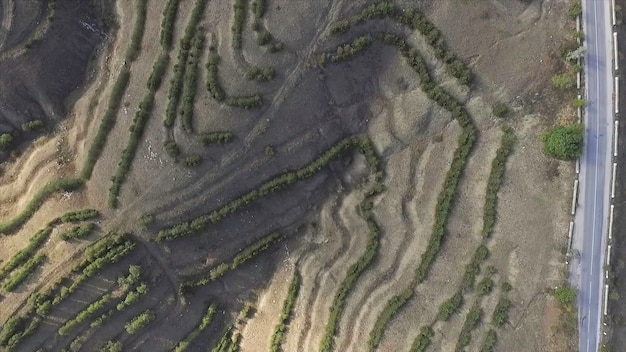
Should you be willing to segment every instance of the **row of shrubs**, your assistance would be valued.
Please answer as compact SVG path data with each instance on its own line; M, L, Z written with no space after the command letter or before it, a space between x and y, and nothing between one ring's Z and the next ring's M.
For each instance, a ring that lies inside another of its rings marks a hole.
M200 60L201 52L204 42L204 36L199 35L194 37L188 59L184 77L184 92L181 115L182 117L182 123L183 127L187 133L193 133L193 126L192 124L196 92L198 69L198 64Z
M129 305L137 301L139 297L138 294L132 295L129 299L129 292L140 280L142 271L140 266L136 265L129 265L129 274L126 276L118 277L117 283L121 293L126 293L124 300L120 300L116 306L116 308L112 308L103 313L91 322L89 326L93 328L101 326L114 314L115 310L120 311L124 310ZM143 293L147 292L147 285L144 283L140 283L136 289L137 292ZM143 285L145 287L138 288ZM135 295L138 297L135 299Z
M31 274L41 265L43 261L47 258L45 254L38 254L32 257L3 284L3 289L8 292L14 291L21 283L25 281L27 277Z
M498 328L504 326L508 319L508 312L511 305L511 301L507 298L503 296L501 297L496 306L493 313L491 322L493 326L498 327Z
M498 197L498 192L502 183L506 165L506 162L510 154L512 153L516 138L512 128L508 127L504 127L503 130L504 133L501 139L500 146L492 163L491 170L488 181L486 195L484 210L482 235L485 237L489 237L492 232L496 221L497 213L496 209Z
M120 340L115 342L108 340L102 347L98 349L98 352L121 352L123 349L123 344Z
M146 310L135 317L125 324L125 329L127 333L132 334L136 333L136 332L144 327L154 320L156 316L154 312L150 310Z
M28 261L29 259L33 258L34 255L49 238L53 228L47 227L46 228L39 230L34 236L30 238L29 243L26 247L17 252L0 270L0 281L4 280L11 272Z
M413 343L411 347L410 352L425 352L430 345L432 337L434 336L434 332L432 328L428 326L423 326L420 330L420 334L416 338Z
M244 25L246 18L246 0L234 0L233 9L234 16L233 20L233 24L231 29L232 33L232 44L233 48L237 49L241 49L242 45L242 38Z
M109 302L111 298L111 294L104 294L84 309L78 313L75 317L66 321L58 330L59 335L63 336L67 334L70 329L81 323L90 317L103 308Z
M270 352L277 352L281 350L281 346L283 335L287 325L289 324L295 303L299 293L301 284L301 274L296 270L291 283L288 289L288 293L283 305L279 319L279 323L275 327L271 340L270 347Z
M192 235L202 230L211 223L215 224L221 221L225 217L237 211L255 201L263 197L286 187L297 181L306 179L312 176L328 165L331 161L335 160L349 150L353 148L368 144L368 140L353 136L345 139L339 142L320 155L320 156L308 165L296 170L285 172L264 183L257 188L250 191L236 199L207 214L202 215L192 220L183 222L177 225L161 230L157 233L157 241L171 240Z
M34 195L33 199L31 199L23 210L17 216L5 223L0 224L0 233L7 234L11 233L17 230L29 219L33 216L36 211L43 203L46 199L56 192L63 191L70 192L80 188L83 184L83 180L77 179L63 178L48 183Z
M226 94L219 80L219 64L221 59L219 55L215 46L211 46L209 49L208 61L206 66L207 70L207 88L212 98L219 102L223 101L226 97Z
M25 132L38 130L44 127L44 122L39 119L38 119L26 122L21 125L23 131Z
M321 66L324 66L327 60L329 60L334 63L334 62L345 61L350 60L360 54L368 48L372 44L372 39L370 35L366 34L367 35L362 35L354 39L352 42L339 45L334 53L322 53L318 61Z
M17 348L20 343L27 337L33 334L40 324L41 320L38 316L29 322L22 317L11 316L4 325L0 334L0 346L5 347L6 351L11 351Z
M85 237L89 235L95 231L97 227L95 223L89 223L83 226L76 226L69 230L60 233L59 236L62 240L67 241L71 240Z
M178 61L174 68L174 75L170 82L170 89L168 93L168 104L166 108L166 113L164 123L165 127L172 127L174 124L178 107L183 91L183 81L186 69L186 65L193 40L197 32L197 28L207 4L208 0L196 0L190 19L186 27L184 35L180 42L180 47L177 59Z
M60 217L60 221L64 223L75 223L83 221L88 220L94 219L100 216L99 211L94 209L83 209L81 210L68 212Z
M462 84L469 85L473 79L473 75L471 71L463 61L450 51L440 30L420 11L412 8L406 9L400 9L395 7L394 3L390 1L386 1L377 4L373 4L366 7L357 15L341 21L331 29L332 33L344 32L354 25L358 24L366 20L377 18L389 18L406 25L414 30L418 30L424 37L429 45L432 47L437 58L445 62L447 72L458 79Z
M242 264L255 257L266 250L272 245L278 242L285 237L279 233L272 233L263 237L244 248L237 253L230 262L224 262L216 266L210 270L208 276L195 280L188 281L182 286L191 287L203 286L222 276L227 272L235 269Z
M14 138L12 134L10 133L4 133L0 135L0 151L8 151L11 146Z
M141 283L133 290L129 290L123 300L121 300L116 306L117 311L123 311L127 307L135 303L140 299L142 295L146 294L148 292L148 288L146 283Z
M375 351L381 341L386 328L391 319L396 313L414 294L414 291L412 287L408 288L399 295L394 296L387 304L383 310L378 316L373 328L369 336L368 345L370 351Z
M109 190L108 205L111 208L117 208L118 204L118 197L122 186L126 179L131 166L136 154L137 149L144 133L145 127L152 112L154 105L155 94L162 82L162 78L165 72L169 59L168 54L162 54L153 65L153 69L149 77L147 84L148 91L140 103L133 119L133 122L129 129L130 133L128 145L122 152L115 175L112 178L112 184Z
M197 135L202 144L206 146L213 144L224 144L232 142L234 136L232 132L226 131L216 131L212 132L204 133Z
M459 123L463 130L458 139L458 145L455 151L451 165L446 175L443 188L438 197L435 219L431 236L426 251L422 254L420 264L416 272L415 280L418 284L425 280L440 249L442 243L449 214L452 207L457 188L470 154L475 144L477 131L466 109L449 94L435 83L424 61L415 49L409 47L405 40L391 34L382 34L379 38L384 42L396 46L419 77L422 90L429 98L445 109L451 112L454 119Z
M376 256L378 251L380 234L381 230L374 218L373 210L373 198L385 190L383 183L384 174L380 167L380 160L374 149L372 143L369 139L361 138L358 143L359 149L365 157L368 165L371 177L374 179L374 184L366 193L366 197L361 203L359 208L361 217L365 220L368 229L367 234L368 238L365 251L361 257L352 265L349 268L344 279L337 290L330 309L329 319L325 329L325 333L320 344L320 352L328 352L334 350L334 339L338 326L339 319L345 307L346 300L354 285L363 272L367 269Z
M141 47L141 42L142 42L145 30L145 26L147 11L147 0L138 0L137 3L136 14L136 18L131 36L130 44L127 49L125 57L127 61L134 61L140 53Z
M258 93L253 95L237 96L231 96L226 99L226 104L232 107L235 107L247 109L253 108L262 105L263 101L262 97Z
M165 8L163 14L163 18L161 23L160 42L163 49L169 53L172 43L178 8L180 0L168 0Z
M489 329L484 338L483 341L482 345L480 349L481 352L494 352L497 341L497 334L495 330L493 329Z
M186 350L190 345L208 326L211 323L216 311L216 304L211 304L208 308L206 312L203 316L199 324L182 340L174 347L174 352L182 352Z
M468 346L471 341L471 333L477 326L479 324L483 314L482 310L478 304L475 304L470 310L466 316L466 318L459 335L455 349L456 352L461 352L465 351L465 347Z

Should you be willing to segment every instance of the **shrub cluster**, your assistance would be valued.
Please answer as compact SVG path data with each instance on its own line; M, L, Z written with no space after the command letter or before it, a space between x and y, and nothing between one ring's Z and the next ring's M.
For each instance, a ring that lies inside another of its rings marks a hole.
M131 35L130 45L127 49L125 56L126 60L131 62L136 59L141 49L141 44L144 34L145 30L145 26L147 11L147 0L137 0L136 16L136 20L134 24L133 31Z
M512 152L516 139L514 132L510 127L504 127L503 130L504 133L501 139L500 145L492 162L491 171L488 180L484 210L482 235L485 237L489 237L492 231L496 221L497 213L496 209L498 197L498 192L503 180L507 159Z
M423 326L420 330L420 334L416 338L413 343L411 347L410 352L423 352L427 350L431 343L431 339L434 335L434 332L431 327Z
M371 36L366 34L355 38L352 42L339 45L334 53L323 53L320 59L320 66L328 59L332 62L346 61L351 59L362 53L364 51L371 45L372 41Z
M492 324L497 327L501 327L507 322L508 318L508 311L511 305L511 301L505 297L501 297L496 306L492 316Z
M412 288L408 288L400 294L395 296L387 302L387 304L384 309L379 315L370 334L368 342L369 350L372 351L376 350L381 341L386 327L391 319L397 312L414 294L414 290Z
M46 257L46 254L38 254L29 259L22 267L22 268L15 272L3 285L3 289L8 292L14 291L23 281L38 268Z
M163 18L161 23L160 42L164 50L169 51L171 47L175 25L178 8L180 0L168 0L165 9L163 13Z
M29 259L33 258L34 255L39 249L48 239L52 231L52 228L47 227L41 230L40 230L29 240L29 244L23 249L17 252L0 270L0 281L4 280L11 272L28 261Z
M482 243L476 250L470 262L466 266L464 274L462 281L461 289L470 289L474 286L475 278L479 274L480 270L480 265L486 260L489 255L489 251L487 247Z
M456 344L455 351L459 352L463 352L466 346L468 346L471 341L471 333L477 326L482 318L483 312L479 305L475 304L470 310L467 315Z
M92 209L84 209L82 210L69 212L61 216L60 220L64 223L74 223L92 219L99 217L100 215L99 211Z
M386 18L396 13L396 9L394 3L391 1L386 1L375 4L372 4L364 8L358 15L347 18L340 21L334 26L330 30L333 34L345 32L351 27L355 25L359 24L366 20L378 18Z
M125 324L125 329L129 334L133 334L154 320L156 316L151 310L146 310L140 314L135 317Z
M582 155L584 134L584 127L580 124L573 124L571 125L554 127L540 137L544 144L543 151L546 154L560 160L574 160L578 158Z
M106 341L108 342L97 351L102 352L120 352L123 350L123 346L122 342L118 341L116 342L110 341Z
M41 319L37 317L33 319L27 325L27 320L22 317L10 317L2 328L0 335L0 346L5 347L7 351L12 351L27 337L34 333L40 324L41 323Z
M40 129L44 127L44 123L41 119L37 119L35 120L29 121L22 124L22 130L26 132L31 131L35 131Z
M234 17L233 24L231 29L233 38L232 37L232 42L233 48L237 49L241 49L242 43L242 39L243 29L246 17L246 0L234 0L233 9Z
M187 63L187 68L185 69L184 84L184 94L181 113L182 117L182 125L186 132L193 133L193 128L192 124L193 116L193 108L195 100L196 92L198 69L198 65L204 41L204 36L198 35L193 39Z
M71 329L93 315L98 311L102 309L109 301L111 297L109 294L103 294L100 298L93 302L87 307L81 311L72 319L68 320L59 328L58 333L63 336Z
M226 98L226 104L232 107L236 107L241 108L248 109L260 106L263 102L262 97L258 94L253 95L245 96L234 96Z
M493 329L489 329L483 341L482 345L480 349L480 352L492 352L495 350L495 346L497 342L497 334L495 330Z
M242 264L255 257L269 248L273 244L277 243L285 237L279 233L270 233L244 248L237 253L230 262L225 262L221 263L210 270L208 276L201 278L197 280L189 281L183 284L183 287L201 286L205 285L222 276L227 272L235 269Z
M4 133L0 135L0 151L5 151L9 149L13 141L13 135L9 133Z
M298 296L301 284L301 276L296 269L293 279L288 289L288 294L283 304L283 307L280 315L279 322L276 326L273 333L270 346L270 352L276 352L280 351L283 335L287 325L289 324L295 303Z
M198 325L182 340L178 343L174 349L174 352L182 352L186 350L190 345L208 326L211 322L215 314L216 308L216 304L211 304L208 308L202 319Z
M180 150L178 146L174 140L165 140L167 141L163 144L167 154L171 157L175 159L181 154Z
M490 278L486 277L479 282L476 290L479 295L483 296L489 294L492 290L494 285L494 281Z
M184 158L184 165L187 167L194 167L198 166L202 163L202 159L200 155L194 154L195 155L190 155Z
M304 180L314 175L331 162L349 150L356 147L361 147L361 150L367 150L367 146L371 147L369 140L353 137L348 137L333 146L308 165L296 170L285 172L264 183L257 188L248 192L236 199L207 214L202 215L192 220L183 222L179 224L159 231L157 235L157 241L172 240L177 238L191 235L200 231L211 223L215 224L225 217L233 213L255 201L269 194L277 191L299 180Z
M226 131L216 131L212 132L200 134L199 133L198 137L202 144L206 146L213 144L224 144L229 143L233 140L234 136L232 132Z
M80 188L83 184L83 180L79 179L62 178L48 183L42 189L38 191L25 207L25 209L14 218L5 223L0 224L0 233L8 234L20 228L29 218L33 216L36 210L42 205L45 200L55 192L64 191L70 192Z
M246 78L249 80L264 81L268 81L273 79L275 74L274 70L270 67L266 67L262 68L257 66L253 66L246 74Z
M120 73L112 89L107 108L104 114L96 135L88 151L81 173L81 178L84 180L88 180L91 176L94 166L102 151L106 142L108 135L114 126L116 116L121 104L122 99L128 86L130 78L130 71L129 67L125 65L121 69Z
M441 304L437 315L437 319L441 321L447 321L459 308L463 302L463 296L461 292L457 291L453 296Z
M219 102L223 101L227 97L219 81L218 66L220 61L220 57L217 52L215 47L210 47L209 50L210 51L206 67L208 72L207 75L207 89L214 100L219 101Z
M141 283L136 287L134 291L130 291L126 294L125 298L116 305L116 309L119 311L123 311L127 307L135 303L140 299L143 294L147 293L148 289L147 284Z
M183 90L183 79L185 74L186 66L193 39L196 33L198 25L201 19L208 0L196 0L190 19L188 23L183 37L180 42L180 47L178 55L178 61L174 68L174 76L171 80L170 89L168 93L168 103L164 123L165 127L172 127L176 118L176 113Z
M62 232L58 235L62 240L67 241L74 239L82 238L87 236L94 232L97 227L95 223L89 223L83 226L77 226L67 231Z

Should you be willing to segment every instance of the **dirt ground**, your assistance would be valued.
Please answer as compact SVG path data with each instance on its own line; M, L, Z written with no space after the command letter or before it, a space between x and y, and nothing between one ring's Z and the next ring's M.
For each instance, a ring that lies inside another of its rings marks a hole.
M269 0L265 16L258 21L286 48L276 54L258 45L248 9L241 52L232 48L232 1L209 1L199 30L218 47L220 81L229 96L261 93L264 105L248 110L229 107L212 99L206 88L208 49L201 50L193 121L195 134L185 133L179 116L172 130L162 125L179 48L195 1L180 2L169 64L126 183L122 186L119 209L107 209L108 190L140 102L155 59L164 51L159 44L161 17L167 2L149 0L141 53L130 66L131 78L114 126L90 179L80 191L52 196L18 232L0 238L0 258L9 258L51 219L71 210L90 207L101 211L100 232L84 240L67 243L59 239L56 230L41 251L50 257L16 293L1 293L0 323L17 312L23 313L28 295L67 273L85 246L110 231L131 232L139 247L132 254L86 282L69 300L54 308L36 333L19 347L25 351L43 347L60 350L82 335L84 346L100 346L109 340L122 341L126 349L170 350L195 327L211 302L220 307L213 321L188 350L203 350L214 345L246 302L252 304L255 312L241 329L241 351L267 350L294 270L302 273L302 286L283 340L283 351L317 351L328 320L331 302L349 267L365 252L367 225L358 209L367 189L367 170L363 156L350 152L311 177L261 199L190 238L158 243L153 240L157 231L207 213L285 171L305 166L336 142L355 133L370 136L386 170L385 191L374 201L374 216L382 231L377 257L355 284L339 319L335 343L337 351L364 351L374 323L388 300L409 286L430 235L437 201L461 131L456 121L422 92L416 74L392 48L375 43L368 50L348 62L317 67L318 55L361 33L385 31L409 34L408 41L425 59L437 83L466 106L480 133L463 174L447 227L447 235L427 280L415 287L416 294L388 325L378 350L383 351L407 350L419 332L419 328L435 320L439 305L457 289L464 268L481 240L483 205L488 175L505 124L512 126L519 141L507 165L498 205L498 221L488 245L491 253L483 267L494 266L496 283L510 282L514 289L507 294L513 303L507 326L498 330L498 351L557 351L559 345L552 336L553 304L545 291L560 282L565 263L561 249L566 239L567 219L573 164L552 162L542 154L539 137L557 118L561 96L551 88L549 78L557 65L556 52L565 35L567 0L420 1L397 1L398 5L420 7L442 32L453 51L469 63L477 78L470 90L451 77L420 34L407 32L388 20L376 20L355 27L348 35L332 36L328 31L337 20L357 12L367 1L294 2ZM55 117L54 134L39 138L18 157L4 165L0 181L0 222L17 215L41 185L60 177L76 177L109 101L112 86L122 66L136 16L135 1L117 1L115 7L118 29L105 35L85 33L69 41L71 77L82 77L59 87L36 86L44 93L32 95L58 103L74 97L68 113L51 107ZM98 330L82 325L64 338L55 333L62 323L104 293L115 290L115 280L133 264L142 264L150 290L138 303L115 315ZM177 290L185 277L202 274L273 230L285 234L287 239L208 285L184 294ZM453 351L466 314L477 295L467 294L465 306L449 321L435 324L432 350ZM32 31L44 10L24 11L15 1L1 2L3 28L31 23L19 33ZM502 292L498 289L480 300L484 312L483 323L474 331L469 350L477 350L490 326L491 314ZM166 154L162 145L168 136L174 139L184 155L201 154L203 163L189 169ZM138 334L127 334L123 327L129 319L147 309L155 310L156 320ZM205 146L199 142L197 133L226 130L235 134L232 144ZM246 81L245 74L253 66L273 66L277 76L270 82ZM58 0L58 16L45 31L77 29L62 20L63 13L82 9ZM504 101L515 110L505 121L492 115L491 105ZM9 50L25 40L0 30L0 50ZM46 35L25 54L35 58L47 56ZM149 213L156 220L145 228L139 225L139 218ZM103 44L92 67L88 60L101 40ZM16 74L6 81L21 84L23 77ZM16 15L22 12L35 16L27 21ZM19 126L21 120L7 120L6 126ZM67 93L84 83L78 94ZM102 8L85 6L92 13ZM264 152L271 145L275 155Z

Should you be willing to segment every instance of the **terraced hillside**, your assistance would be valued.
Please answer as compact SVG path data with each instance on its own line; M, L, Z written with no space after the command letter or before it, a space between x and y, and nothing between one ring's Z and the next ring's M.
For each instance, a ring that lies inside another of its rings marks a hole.
M568 1L396 1L166 0L115 1L115 31L108 33L96 65L100 70L72 106L67 120L2 165L0 180L0 322L0 349L24 351L135 350L290 351L437 351L554 350L560 348L556 308L547 291L562 281L570 185L563 184L573 173L572 165L549 160L542 152L538 136L557 118L567 118L574 111L557 103L563 98L550 86L549 77L559 64L558 49L566 37ZM10 21L15 3L2 1L3 21ZM0 56L9 54L9 36L0 33Z

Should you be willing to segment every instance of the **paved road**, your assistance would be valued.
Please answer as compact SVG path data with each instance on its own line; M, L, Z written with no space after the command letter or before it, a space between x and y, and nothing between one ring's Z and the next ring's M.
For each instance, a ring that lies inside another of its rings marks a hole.
M575 220L574 247L580 254L579 259L572 261L572 273L570 277L573 285L578 288L578 300L580 351L586 352L597 351L600 340L603 306L604 270L605 251L607 234L609 202L611 187L610 179L612 171L613 82L612 69L612 36L610 0L583 0L583 26L585 30L585 45L587 49L584 60L587 105L585 109L585 143L583 155L581 159L579 201Z

